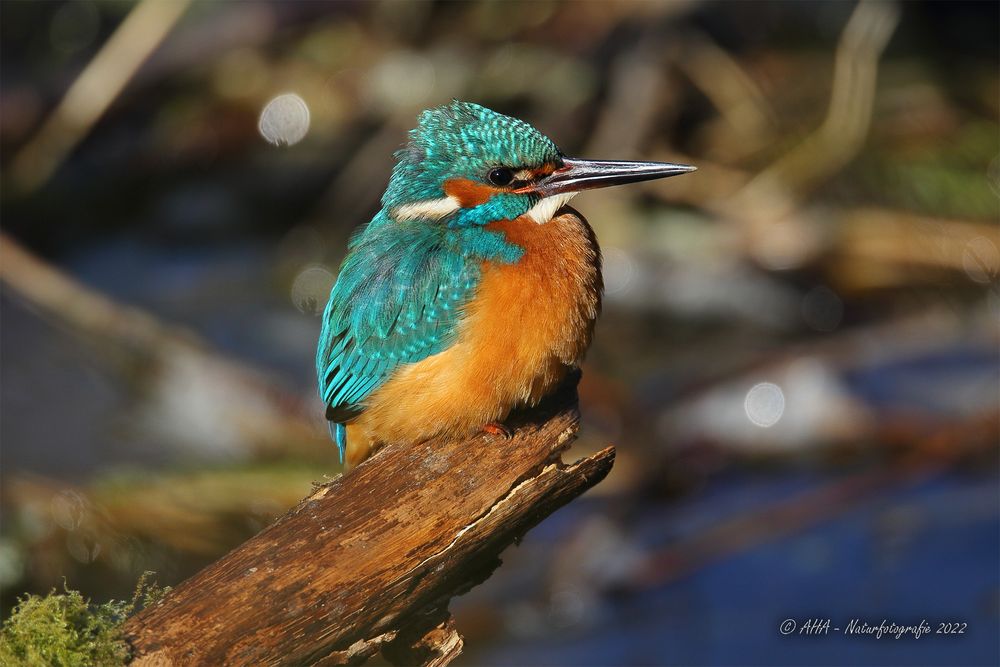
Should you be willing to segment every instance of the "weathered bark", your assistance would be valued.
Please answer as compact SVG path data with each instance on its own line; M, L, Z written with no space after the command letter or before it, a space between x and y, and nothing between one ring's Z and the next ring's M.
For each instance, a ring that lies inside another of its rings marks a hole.
M579 428L574 380L540 407L510 420L512 438L482 434L463 441L435 440L409 446L383 449L352 473L320 487L280 520L179 586L157 604L129 620L125 627L138 665L247 664L357 664L378 651L397 664L445 665L462 650L462 642L447 611L448 600L486 579L500 563L499 553L542 519L601 480L613 465L613 447L568 466L559 459Z

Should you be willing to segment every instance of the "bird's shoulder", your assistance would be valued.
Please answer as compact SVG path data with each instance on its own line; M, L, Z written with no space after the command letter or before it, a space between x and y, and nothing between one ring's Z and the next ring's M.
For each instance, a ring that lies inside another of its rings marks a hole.
M460 248L445 230L417 224L370 225L353 239L331 293L324 315L316 362L321 395L336 416L347 416L401 364L412 363L442 350L453 341L463 307L478 283L481 266Z

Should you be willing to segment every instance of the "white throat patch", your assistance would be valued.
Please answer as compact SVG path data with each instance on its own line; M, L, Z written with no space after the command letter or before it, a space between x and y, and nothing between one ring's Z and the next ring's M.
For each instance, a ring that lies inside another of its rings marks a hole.
M546 224L552 219L557 211L571 200L575 196L576 192L569 192L543 198L530 209L526 215L538 224Z

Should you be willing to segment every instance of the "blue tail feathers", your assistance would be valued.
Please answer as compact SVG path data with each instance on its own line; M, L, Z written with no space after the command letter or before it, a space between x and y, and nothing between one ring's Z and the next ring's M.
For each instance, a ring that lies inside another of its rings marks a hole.
M344 463L347 439L346 428L345 424L341 423L337 423L330 421L332 422L328 422L328 426L331 438L334 440L338 448L340 464Z

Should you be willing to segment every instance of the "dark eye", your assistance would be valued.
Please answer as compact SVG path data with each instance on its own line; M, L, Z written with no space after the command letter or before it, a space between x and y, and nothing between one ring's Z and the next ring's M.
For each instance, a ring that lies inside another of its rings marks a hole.
M493 184L497 186L505 186L511 183L514 175L511 169L504 167L499 167L491 170L488 175L488 180Z

